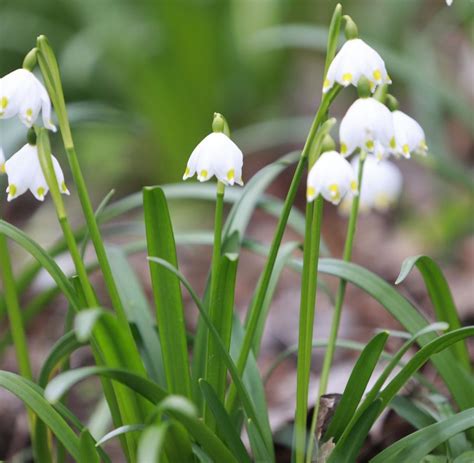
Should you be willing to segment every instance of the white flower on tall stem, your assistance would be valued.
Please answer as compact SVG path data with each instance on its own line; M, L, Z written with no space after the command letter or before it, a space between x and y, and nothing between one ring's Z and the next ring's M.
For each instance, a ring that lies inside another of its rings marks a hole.
M378 161L375 157L369 156L365 159L362 180L360 190L360 211L367 212L373 209L384 212L395 205L398 201L402 191L403 179L400 169L392 162L386 160ZM344 202L341 206L343 211L348 211L351 203L351 198L346 198ZM358 174L359 164L359 158L355 157L351 163L354 169Z
M243 153L239 148L228 136L221 132L213 132L204 138L196 147L189 158L183 178L184 181L197 173L197 179L201 182L207 181L214 175L218 180L226 185L235 185L233 184L243 185L242 178Z
M49 189L40 164L37 147L36 145L26 144L5 163L5 170L8 177L8 185L7 189L8 197L8 202L23 194L29 189L36 199L43 201ZM69 195L69 191L66 186L62 170L56 158L52 155L53 166L61 193Z
M428 148L426 144L424 131L418 122L406 114L398 110L392 112L396 144L395 153L403 156L406 158L410 158L411 154L415 152L426 156Z
M378 146L378 151L383 150L395 150L396 146L393 120L392 115L387 107L374 98L369 97L367 98L360 98L352 104L341 121L339 135L341 146L341 154L348 156L358 148L367 153L374 153Z
M44 126L51 131L57 131L51 120L51 104L49 96L43 85L31 71L22 68L11 72L0 79L0 118L7 119L18 115L21 121L28 127L32 127L41 111Z
M0 174L1 174L5 173L5 161L6 161L3 149L0 145Z
M358 191L356 178L351 164L336 151L327 151L322 154L315 163L308 174L307 185L307 201L311 202L320 194L328 201L337 205L346 194L350 192L356 195Z
M345 87L351 84L357 87L360 77L366 77L369 81L372 92L374 91L377 85L386 84L390 84L391 80L387 73L384 61L376 51L359 38L354 38L346 41L331 63L328 70L326 78L323 85L323 93L328 92L336 82Z

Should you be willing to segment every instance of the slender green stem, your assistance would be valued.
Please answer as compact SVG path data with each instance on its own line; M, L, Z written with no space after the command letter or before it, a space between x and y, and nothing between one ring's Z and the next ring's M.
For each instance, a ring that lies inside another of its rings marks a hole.
M0 234L0 278L3 284L3 290L10 328L10 332L12 337L20 374L26 378L32 380L33 376L28 352L28 348L18 296L7 240L4 234ZM30 433L33 444L35 443L35 415L31 410L27 409Z
M328 345L326 350L321 374L319 384L319 389L311 424L306 462L311 463L311 460L314 447L314 438L317 425L317 418L319 410L319 403L320 397L326 393L330 370L332 363L339 329L347 282L346 280L340 280L337 292L333 317L328 340ZM360 195L365 157L362 154L359 159L358 182L359 194L353 198L343 255L343 260L348 263L352 257L353 243L356 231L358 218L360 199Z
M69 222L64 204L59 188L53 165L48 135L45 129L38 129L38 154L41 166L51 194L61 228L71 256L80 280L82 288L84 292L87 304L90 308L98 305L97 300L91 284L73 232Z
M319 253L323 206L323 196L318 196L314 203L307 203L307 222L305 234L303 268L300 309L297 374L297 385L294 442L293 450L296 463L304 462L306 435L306 427L308 403L308 395L311 364L314 320L316 300Z
M209 304L209 316L215 327L219 327L221 318L221 307L217 306L218 295L217 294L218 288L219 272L221 253L221 245L223 212L225 185L221 182L217 182L217 188L215 214L214 234L211 275L211 280ZM218 366L219 360L219 349L212 337L208 335L206 362L205 369L206 379L218 395L219 393L219 374L220 370ZM215 419L207 404L204 409L204 419L207 425L215 430ZM222 392L220 399L224 399Z
M131 333L123 305L119 295L97 222L76 153L73 141L60 75L58 64L53 50L45 36L40 36L37 40L38 51L37 56L38 62L57 115L62 138L81 205L90 235L111 301L123 328Z
M256 295L250 307L245 328L245 333L237 363L237 367L240 375L243 374L253 343L255 335L262 312L264 302L270 280L291 209L293 205L300 184L310 151L317 133L318 129L325 118L329 106L339 91L340 87L335 87L331 91L324 95L314 119L290 185L270 248L269 253L256 293ZM236 400L237 396L235 387L232 383L227 400L227 410L233 410L236 405Z

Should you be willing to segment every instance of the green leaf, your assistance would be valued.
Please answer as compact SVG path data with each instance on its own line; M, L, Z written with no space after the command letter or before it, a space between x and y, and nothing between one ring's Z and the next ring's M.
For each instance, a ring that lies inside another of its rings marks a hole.
M159 424L150 426L142 433L139 443L137 455L137 463L158 463L162 461L161 457L164 451L166 435L169 428L169 423L164 422Z
M203 448L215 462L238 463L239 461L230 451L203 422L198 418L197 411L192 402L180 396L169 396L160 403L159 407L160 413L164 413L181 423Z
M168 396L168 393L153 382L143 377L124 369L113 368L101 366L95 366L93 367L85 367L67 371L56 376L47 386L45 390L45 398L52 403L57 403L63 395L77 383L92 376L100 376L109 378L126 386L142 396L155 405Z
M472 463L473 460L474 462L474 450L472 450L470 451L464 452L464 453L455 459L453 463Z
M457 310L453 300L451 292L447 282L440 268L433 259L427 256L417 255L419 256L409 257L403 262L400 273L395 284L399 284L403 282L415 265L421 273L430 296L437 319L441 321L445 321L449 326L449 330L454 330L462 326L458 316ZM461 342L456 344L452 347L452 351L467 371L471 371L471 364L466 343Z
M206 401L215 418L219 432L229 448L240 463L251 462L244 445L241 440L240 436L233 424L223 405L219 400L216 394L210 385L204 380L200 378L199 383L200 387Z
M450 332L439 337L430 342L421 348L400 371L395 377L379 395L375 402L370 405L355 422L351 422L350 427L347 427L343 435L337 444L336 449L341 445L343 447L347 445L347 442L352 440L354 433L359 434L361 426L367 427L370 424L367 430L367 434L377 417L418 369L432 356L447 348L454 343L467 337L474 335L474 327L470 328L463 328ZM367 413L376 402L377 404L377 414L373 415L373 423L368 422ZM474 388L472 386L467 389L466 394Z
M43 388L47 385L48 381L54 370L59 364L63 360L71 355L77 349L84 345L84 343L77 340L74 331L70 331L63 336L54 344L42 366L38 379L38 385Z
M118 428L114 429L106 434L99 440L97 441L96 446L100 446L112 439L118 436L120 436L126 433L135 432L140 431L146 428L146 424L132 424L130 425L125 425Z
M71 429L67 423L55 409L45 399L35 387L34 383L20 376L10 372L0 371L0 388L6 389L17 397L37 415L38 417L52 432L76 461L81 461L81 454L79 440L75 433Z
M354 427L351 433L342 437L333 450L330 455L326 463L353 463L356 459L359 452L373 424L381 409L381 403L377 400L370 405L363 413L358 421L358 425Z
M168 387L171 393L176 393L191 397L189 364L186 337L183 302L179 280L176 276L157 265L150 265L150 270L156 309L157 322L159 329L162 351L163 361ZM162 190L158 187L150 187L143 190L143 198L148 252L149 256L161 258L169 262L172 266L177 267L177 261L174 237L166 199Z
M22 231L10 224L0 219L0 232L14 241L34 257L39 262L40 266L39 268L43 268L48 272L75 310L79 310L81 306L80 302L69 280L56 263L43 248L30 238Z
M360 355L352 371L341 399L338 405L325 435L325 440L333 438L336 443L339 440L356 410L359 403L380 357L388 337L388 332L382 332L372 338Z
M220 336L222 343L228 352L230 348L232 331L232 323L234 311L234 296L238 262L238 258L229 258L228 255L223 255L220 260L215 303L217 310L214 325ZM214 359L207 364L206 375L206 379L216 388L214 392L217 396L218 400L223 401L225 397L225 392L227 380L227 371L226 364L221 355L220 348L213 337L210 337L208 341L208 357Z
M431 357L446 349L454 343L458 341L474 335L474 327L465 327L447 333L433 340L421 348L407 363L381 393L379 396L384 407L386 406L401 388L424 363ZM474 390L474 381L471 377L471 384L464 393L472 400L472 395L469 391Z
M74 319L73 328L74 333L78 341L82 343L89 341L92 335L94 327L95 327L97 322L105 312L102 308L89 308L78 313Z
M151 315L151 311L146 296L134 271L128 262L125 252L116 246L112 247L108 246L107 251L113 274L118 288L119 294L124 306L128 320L136 326L143 346L141 352L150 377L163 387L165 387L166 383L165 375L163 365L160 341L154 327L154 321Z
M372 463L385 463L412 462L418 462L431 451L441 444L457 434L470 428L474 427L474 407L463 411L438 423L433 424L411 434L401 439L380 453L374 458L369 461Z
M334 259L322 258L319 264L319 272L331 275L344 279L362 289L376 300L404 326L410 333L414 334L428 325L426 319L414 308L410 302L401 295L388 283L368 270L358 265ZM432 361L448 387L458 405L463 409L469 408L474 405L474 397L470 392L472 385L467 376L463 374L464 370L450 352L443 352L433 358ZM427 333L418 339L418 344L423 345L433 339L435 335Z
M275 459L270 455L266 446L264 442L258 432L253 421L249 418L247 421L247 431L255 463L262 463L271 462Z
M399 396L394 397L390 404L390 408L392 408L398 415L404 419L413 426L418 429L426 427L436 422L436 420L428 413L424 410L417 406L413 401L406 397L397 395Z
M260 423L258 414L256 412L253 403L245 386L241 379L236 366L221 340L219 334L213 325L201 301L190 284L181 272L165 260L159 258L147 257L150 261L162 266L177 276L188 291L196 305L200 313L202 319L209 331L210 335L214 337L225 361L230 374L235 385L238 396L248 417L254 421L262 437L264 434L264 426Z
M81 462L94 463L100 463L100 459L96 449L95 442L89 431L85 428L81 431L80 438L80 442Z

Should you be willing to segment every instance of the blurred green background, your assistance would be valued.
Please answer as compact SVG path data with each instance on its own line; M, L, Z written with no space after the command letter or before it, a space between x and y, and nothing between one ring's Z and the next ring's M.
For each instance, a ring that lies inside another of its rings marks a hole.
M190 152L198 141L209 132L213 111L222 112L228 118L235 137L247 155L259 154L246 163L244 174L247 179L257 167L302 144L313 113L319 103L327 25L336 2L328 0L53 0L0 0L0 75L20 66L24 55L35 43L36 35L46 34L58 54L79 155L96 204L112 187L117 190L116 197L138 190L145 184L179 181ZM394 82L391 90L401 101L404 110L418 119L425 129L431 156L426 162L435 175L428 175L429 208L426 212L426 187L419 195L414 191L411 199L422 201L412 214L410 207L403 216L408 224L412 218L438 245L448 245L471 230L472 199L473 67L472 47L473 1L457 0L449 9L443 0L344 0L343 9L357 21L361 37L382 53ZM2 121L0 125L1 143L8 155L23 143L24 130L17 121ZM356 93L348 90L338 100L332 112L340 119ZM60 139L56 136L55 153L61 158ZM420 225L419 213L426 214L427 220Z

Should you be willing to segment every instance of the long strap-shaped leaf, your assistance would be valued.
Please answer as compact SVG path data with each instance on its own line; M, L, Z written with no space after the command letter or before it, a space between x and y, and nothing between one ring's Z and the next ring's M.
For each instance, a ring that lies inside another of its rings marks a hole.
M382 352L388 337L388 332L382 332L375 336L366 346L359 357L352 371L334 415L325 434L326 439L332 437L337 442L353 415L361 399Z
M79 382L84 380L92 376L102 376L118 382L132 389L154 404L158 403L165 398L168 394L165 390L161 389L157 384L143 377L124 369L96 366L93 367L85 367L67 371L56 376L47 386L45 390L45 396L48 401L55 403L72 387Z
M191 396L190 372L186 339L186 332L183 303L179 280L176 276L159 266L150 263L150 270L156 309L157 322L161 340L162 354L168 389L172 393L180 394L189 397ZM177 267L176 250L174 236L166 199L160 187L151 187L143 189L143 198L148 252L149 256L161 258L170 263L173 267Z
M457 310L448 284L440 268L434 260L427 256L420 255L407 258L403 263L400 272L395 284L399 284L404 281L415 265L422 275L433 305L436 316L439 321L446 321L449 325L449 330L454 330L462 326L459 319ZM463 342L455 344L452 348L453 352L467 371L471 371L471 364L466 344Z
M424 456L441 444L457 434L467 429L474 427L474 407L461 412L440 422L433 424L413 433L406 437L401 439L380 453L374 458L370 460L370 463L396 463L400 462L411 463L416 463L422 460Z
M32 255L51 276L68 300L69 303L77 310L79 310L81 306L80 302L71 284L66 276L55 262L41 246L24 233L24 232L10 224L0 219L0 232L14 241Z
M38 415L39 418L52 432L76 461L81 462L81 454L80 450L79 439L62 417L32 385L30 381L20 376L10 372L0 371L0 387L7 390L16 396Z
M350 449L354 460L363 444L363 440L358 441L359 447L355 446L355 436L359 436L362 428L366 429L368 433L376 419L398 392L422 365L428 361L431 357L440 355L439 353L459 341L474 335L474 327L466 327L445 334L435 339L424 346L418 351L379 395L377 399L372 403L352 426L346 428L336 446L334 456L330 458L329 463L344 461L354 461L336 458L337 455L346 455ZM468 388L467 394L473 388Z
M237 391L239 398L248 417L253 420L261 438L264 440L269 450L270 444L265 440L264 436L263 427L260 422L260 418L256 412L251 399L239 374L236 366L221 340L219 334L213 325L201 301L190 284L181 272L165 260L152 257L148 257L150 261L160 265L176 275L187 289L197 307L204 322L209 330L210 335L213 336L221 350L222 357L226 363L228 369Z
M427 321L413 306L410 302L401 295L388 283L370 271L358 265L334 259L320 258L319 271L328 274L342 278L359 287L378 301L413 335L428 325ZM461 409L471 408L474 404L474 394L469 393L472 385L466 375L461 374L465 372L451 352L444 352L431 359L452 394L454 399ZM418 339L419 345L424 345L436 336L432 334L426 334Z

